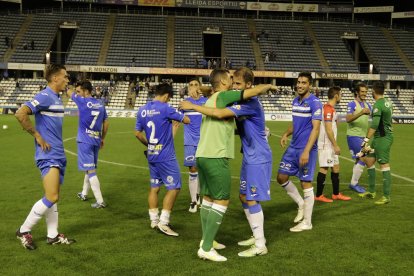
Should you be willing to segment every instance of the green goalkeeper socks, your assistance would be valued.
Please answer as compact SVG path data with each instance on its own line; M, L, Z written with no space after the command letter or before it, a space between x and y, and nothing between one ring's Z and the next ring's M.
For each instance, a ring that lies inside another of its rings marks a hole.
M369 192L372 193L376 192L375 191L376 174L375 167L375 166L372 167L367 169L368 175Z
M214 204L210 211L205 228L205 230L203 234L203 240L202 249L207 252L212 248L213 244L213 242L222 222L222 220L227 208L224 206Z
M209 213L210 213L211 207L213 203L205 200L203 200L203 202L200 208L200 214L202 229L202 239L204 239L204 237L207 221Z
M390 197L391 187L391 174L390 170L386 170L388 171L382 171L383 177L383 195L388 198Z

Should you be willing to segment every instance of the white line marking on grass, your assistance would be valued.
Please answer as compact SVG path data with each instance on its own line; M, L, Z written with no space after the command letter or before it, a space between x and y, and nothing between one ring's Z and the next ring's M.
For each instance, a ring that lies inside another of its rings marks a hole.
M98 159L98 161L102 163L120 166L148 170L150 169L148 167L140 166L133 165L115 162ZM409 182L414 183L414 181L408 178L401 176L393 174L392 175L398 178L400 178ZM65 149L65 153L66 152L71 155L76 156L78 154L69 150ZM66 142L74 139L77 137L71 137L63 140L63 142ZM407 185L394 183L393 185L413 187L413 185ZM342 158L349 161L354 162L353 160L345 157L344 157L339 156ZM231 176L232 179L239 179L239 176ZM340 185L349 185L349 183L340 183ZM189 172L180 172L183 174L189 174ZM278 137L282 137L273 133L271 134ZM131 133L129 132L116 132L119 133ZM271 180L271 182L276 182L276 180ZM299 183L300 182L292 181L295 183ZM377 169L375 169L379 171L381 170ZM116 133L111 133L114 134Z
M414 183L414 180L411 179L403 176L398 175L394 173L391 173L392 176L398 178L399 178L408 182L413 183ZM349 161L353 163L356 162L353 159L341 156L340 154L339 157L339 158ZM280 138L283 137L279 135L272 132L271 133L272 135ZM380 171L380 169L376 168L376 171ZM289 140L291 140L290 138Z

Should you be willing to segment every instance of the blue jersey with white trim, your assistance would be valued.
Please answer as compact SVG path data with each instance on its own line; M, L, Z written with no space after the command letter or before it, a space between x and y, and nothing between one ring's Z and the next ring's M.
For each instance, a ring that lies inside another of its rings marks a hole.
M319 99L315 95L311 94L306 98L301 101L299 96L294 99L292 105L293 132L292 140L289 146L294 148L299 149L305 148L311 133L313 129L312 120L322 120L322 105ZM316 148L317 142L316 141L312 148Z
M139 108L137 113L136 130L139 131L144 131L148 142L148 146L147 157L149 162L162 162L176 159L172 133L172 120L181 122L185 115L179 112L167 103L154 100Z
M64 109L63 104L58 94L57 94L49 87L47 87L36 95L32 100L25 103L32 111L35 117L36 129L42 137L51 147L49 151L43 151L35 140L35 160L52 159L65 159L65 156L62 138L62 129L64 113Z
M107 115L105 107L104 102L98 99L91 97L82 97L74 92L71 98L75 103L78 107L79 113L79 122L77 140L79 142L100 146L101 138L101 133L103 122L107 119Z
M184 127L184 145L197 146L198 146L199 141L200 137L200 130L202 119L202 114L198 112L187 110L183 110L184 115L188 116L190 119L190 124L185 124ZM200 99L194 99L190 97L186 98L185 100L197 105L204 105L207 100L207 98L203 97L198 98Z
M227 108L237 116L236 123L242 144L243 156L243 161L247 164L260 164L272 162L272 153L266 138L265 127L265 119L263 107L257 97L254 97L247 101L244 101Z

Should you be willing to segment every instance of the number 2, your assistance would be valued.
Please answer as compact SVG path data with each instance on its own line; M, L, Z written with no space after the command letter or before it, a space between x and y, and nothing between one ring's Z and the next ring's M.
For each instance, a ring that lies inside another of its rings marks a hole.
M155 125L153 121L149 121L147 124L147 127L150 128L151 128L151 132L150 136L149 143L153 144L157 144L158 143L158 139L153 137L155 137Z

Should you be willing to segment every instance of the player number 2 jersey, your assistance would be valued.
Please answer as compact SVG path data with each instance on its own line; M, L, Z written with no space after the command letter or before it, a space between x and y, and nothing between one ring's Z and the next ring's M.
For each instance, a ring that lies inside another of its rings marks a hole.
M139 108L137 115L136 128L137 131L145 131L146 138L148 142L148 148L147 157L149 162L163 162L172 160L176 158L172 133L172 120L181 122L185 118L183 114L179 112L167 103L165 103L158 101L152 101Z
M320 131L318 141L318 148L321 149L325 149L328 147L332 147L332 144L328 137L327 132L326 134L325 122L331 122L332 124L332 128L334 135L335 140L337 136L337 114L334 107L327 103L323 107L323 113L322 122L320 127Z
M78 129L77 142L80 142L94 145L99 146L101 141L101 133L103 122L107 119L107 115L105 107L104 102L98 99L91 97L82 97L73 92L71 99L75 102L78 107L79 113L79 124Z

